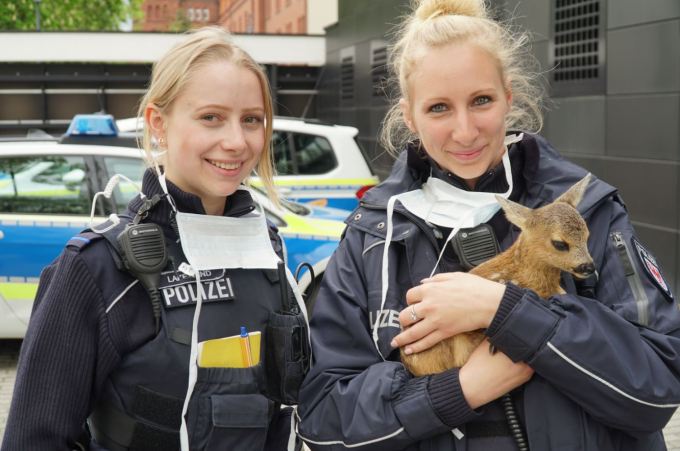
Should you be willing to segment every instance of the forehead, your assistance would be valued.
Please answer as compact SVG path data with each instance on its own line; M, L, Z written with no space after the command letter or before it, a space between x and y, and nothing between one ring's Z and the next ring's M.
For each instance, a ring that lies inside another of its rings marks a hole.
M226 60L218 60L199 64L189 75L176 101L187 106L199 106L203 104L214 104L231 108L262 108L264 103L260 82L256 74L251 70Z
M419 49L420 54L415 61L415 68L408 78L409 89L411 96L426 97L446 97L458 95L465 95L483 89L503 89L503 83L500 69L497 60L485 50L476 45L468 43L456 43L443 46Z

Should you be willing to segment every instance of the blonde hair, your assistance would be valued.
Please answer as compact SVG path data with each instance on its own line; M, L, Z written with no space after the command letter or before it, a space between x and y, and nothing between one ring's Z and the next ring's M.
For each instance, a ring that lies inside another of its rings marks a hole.
M153 65L150 84L140 103L137 116L146 122L145 111L147 105L153 104L162 112L168 112L194 73L206 64L217 61L227 61L235 65L249 70L255 74L259 81L264 102L265 118L265 142L263 151L257 166L257 173L260 177L270 199L278 205L278 196L273 183L274 172L272 147L271 146L273 115L272 99L267 75L259 64L255 62L249 54L231 42L230 34L220 27L210 26L189 32L187 38L173 47ZM145 153L148 162L152 161L154 148L151 127L145 124L140 144Z
M416 135L407 128L399 102L399 98L409 99L408 92L409 77L428 48L435 48L454 43L469 43L484 50L496 60L504 83L512 91L513 101L509 112L506 116L506 127L534 131L541 130L543 123L541 108L543 89L538 81L534 69L537 63L528 53L527 44L529 37L526 32L513 32L510 26L504 26L489 18L488 12L482 0L414 0L412 4L412 13L405 17L395 34L397 40L390 50L390 64L396 97L383 123L381 141L384 147L392 153L397 153L404 145L417 139Z

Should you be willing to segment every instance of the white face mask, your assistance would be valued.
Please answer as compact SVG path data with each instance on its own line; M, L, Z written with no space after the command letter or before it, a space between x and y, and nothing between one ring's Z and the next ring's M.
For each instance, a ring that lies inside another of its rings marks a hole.
M443 246L438 259L431 272L430 277L434 274L448 243L461 228L471 228L488 221L501 209L495 196L498 195L507 199L512 192L513 182L507 146L522 140L523 133L510 135L505 138L504 144L506 148L502 158L508 189L505 193L500 194L494 193L466 191L437 178L431 177L418 189L395 195L390 198L387 205L387 223L386 240L383 252L382 267L382 291L380 312L384 309L388 287L388 251L392 236L392 218L395 202L399 201L409 212L429 223L452 229ZM376 320L373 330L373 338L379 353L378 340L378 325Z

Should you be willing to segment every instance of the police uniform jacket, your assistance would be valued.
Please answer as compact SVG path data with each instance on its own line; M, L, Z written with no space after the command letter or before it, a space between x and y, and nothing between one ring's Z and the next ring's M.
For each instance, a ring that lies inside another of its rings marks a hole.
M666 450L661 431L680 403L680 311L652 255L638 242L625 208L614 187L593 178L578 208L590 228L589 248L600 278L589 287L580 290L569 276L562 279L567 293L543 300L530 290L508 285L495 318L486 333L491 343L514 360L527 362L536 372L515 396L531 450L594 450ZM301 419L300 434L314 450L461 450L470 449L465 428L486 415L487 406L473 412L462 395L457 369L426 377L412 377L399 361L399 352L390 348L391 339L400 332L398 313L405 308L405 292L430 274L439 254L443 233L410 214L397 201L393 218L393 236L389 251L389 286L384 310L380 311L382 259L386 228L386 204L391 195L419 188L433 169L413 145L401 154L388 179L367 193L347 222L347 230L325 273L311 321L315 361L303 384L299 409ZM549 203L587 174L585 170L563 159L542 137L528 134L510 148L514 186L511 199L533 208ZM509 247L520 232L499 213L490 221L502 249ZM493 180L505 179L501 165L481 178L477 187L496 192L507 191L507 185L493 187ZM380 358L372 338L372 326L379 315L379 334ZM443 270L461 270L450 254ZM452 435L452 429L457 427L464 437ZM451 174L439 174L455 183Z
M142 222L154 222L162 228L171 258L160 279L162 307L162 328L157 335L149 295L133 275L117 268L116 255L108 241L96 233L84 233L71 240L61 255L43 271L30 322L20 356L15 388L2 451L45 451L80 449L76 443L83 443L83 426L89 417L97 439L90 444L92 450L153 449L179 449L178 431L182 405L187 387L191 323L196 297L196 280L176 270L184 259L170 220L170 207L167 199L162 199ZM288 438L283 430L289 427L289 421L279 421L279 406L262 395L264 375L261 364L253 368L221 368L199 369L199 378L192 398L187 421L192 449L279 449ZM199 330L199 340L237 335L241 324L251 331L263 330L270 311L281 309L279 281L269 272L258 270L220 270L202 275L204 297ZM180 212L205 214L200 199L179 189L168 181L168 189ZM224 216L240 216L250 213L255 207L247 191L237 191L227 199ZM147 198L163 193L154 172L147 170L142 183ZM127 214L132 217L144 203L138 195L130 203ZM270 237L276 251L281 254L281 242L271 225Z

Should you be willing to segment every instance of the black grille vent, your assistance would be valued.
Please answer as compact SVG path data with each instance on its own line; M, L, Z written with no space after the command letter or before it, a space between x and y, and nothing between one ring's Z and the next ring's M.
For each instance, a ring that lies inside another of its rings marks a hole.
M553 0L552 24L552 43L550 55L550 61L552 69L551 78L554 95L574 95L603 93L605 88L605 70L604 61L605 55L604 40L606 32L605 22L606 14L606 0Z
M130 242L130 246L136 258L141 265L146 266L152 266L162 258L165 250L165 246L163 240L163 236L159 234L139 234L131 237Z
M354 56L348 56L341 59L341 67L340 71L341 75L340 92L341 101L352 101L354 98Z
M385 96L386 83L388 78L387 57L387 46L381 46L373 49L371 57L371 70L373 93L373 97L381 97Z
M557 0L554 15L554 53L555 69L553 73L553 81L559 83L565 81L595 79L600 76L599 46L600 30L600 0Z

